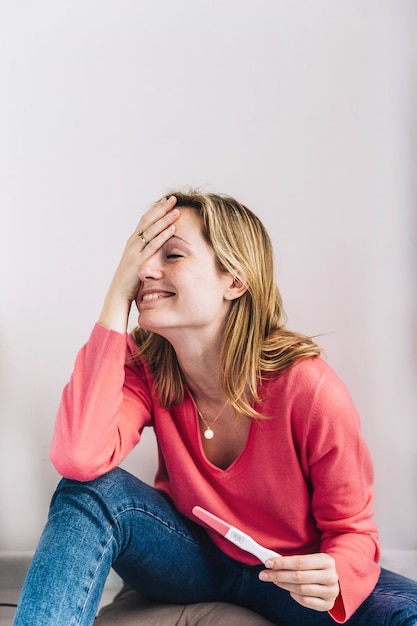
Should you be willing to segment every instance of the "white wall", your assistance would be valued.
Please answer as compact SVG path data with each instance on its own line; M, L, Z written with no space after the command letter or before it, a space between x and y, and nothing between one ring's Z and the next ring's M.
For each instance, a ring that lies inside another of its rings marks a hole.
M375 511L385 549L417 549L417 444L415 232L415 107L415 3L411 0L317 0L313 2L288 0L121 0L45 1L1 0L0 5L0 179L1 225L0 550L33 550L45 519L49 499L58 477L49 461L48 447L61 391L70 374L76 352L86 339L100 309L103 295L125 242L144 208L172 186L197 185L236 196L260 215L269 228L276 246L279 278L291 326L308 333L322 333L328 359L348 385L362 416L364 433L373 454L377 474ZM152 437L127 460L127 466L151 481L154 466Z

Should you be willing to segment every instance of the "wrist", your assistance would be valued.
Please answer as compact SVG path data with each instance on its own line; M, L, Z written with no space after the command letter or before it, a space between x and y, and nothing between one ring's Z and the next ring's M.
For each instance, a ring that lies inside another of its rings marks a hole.
M109 293L106 298L100 315L97 321L101 324L112 330L114 330L120 333L125 333L127 330L129 314L131 306L131 300L124 298L120 296L116 297L112 294Z

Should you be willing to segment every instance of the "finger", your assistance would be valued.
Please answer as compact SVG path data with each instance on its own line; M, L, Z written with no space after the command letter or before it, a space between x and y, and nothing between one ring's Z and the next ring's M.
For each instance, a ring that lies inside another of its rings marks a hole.
M330 610L332 608L340 590L337 576L335 577L330 577L326 580L320 578L317 583L311 581L317 577L317 572L303 572L306 582L301 582L303 577L299 576L297 582L288 582L278 579L284 573L268 572L269 580L282 589L286 591L300 604L308 608L312 608L322 611ZM266 580L262 576L261 580Z
M277 584L285 584L285 583L298 585L305 584L313 584L334 585L338 580L337 572L334 559L328 554L321 553L309 555L300 555L289 557L281 557L272 559L267 562L269 569L262 571L260 576L262 580L274 582Z
M338 593L339 586L337 581L332 581L326 584L316 583L318 584L310 583L297 584L295 583L280 583L276 585L291 593L307 597L317 597L326 600L334 596L335 593Z
M269 570L264 570L259 574L260 579L267 582L272 582L284 589L291 591L301 586L309 586L316 585L332 587L338 584L338 577L335 570L281 570L277 571Z
M141 240L144 244L141 250L141 263L145 261L149 257L156 253L158 249L162 247L167 240L172 237L175 231L175 226L172 224L170 224L155 236L148 240L141 237ZM147 231L145 235L150 236Z
M145 245L149 244L150 241L154 241L161 233L163 236L159 241L161 240L166 241L166 235L172 236L174 228L170 228L179 216L179 209L174 209L153 223L144 231L141 230L136 233Z
M178 218L180 213L178 209L172 209L154 222L146 229L140 228L130 240L131 245L136 246L138 236L141 242L141 247L139 251L143 251L152 241L152 245L147 251L149 256L150 253L154 253L162 246L164 242L172 236L175 230L173 224Z
M299 604L303 607L323 612L331 610L334 606L334 605L339 593L338 589L337 592L333 594L329 597L313 596L290 592L291 597Z
M141 218L138 224L135 232L141 231L143 232L147 231L154 224L165 217L171 212L177 200L176 200L175 196L171 196L168 198L164 198L152 205L148 210ZM179 214L174 213L170 216L172 217Z
M335 568L335 563L333 558L329 555L325 553L313 553L313 554L276 557L267 561L266 565L269 569L278 570L319 570Z

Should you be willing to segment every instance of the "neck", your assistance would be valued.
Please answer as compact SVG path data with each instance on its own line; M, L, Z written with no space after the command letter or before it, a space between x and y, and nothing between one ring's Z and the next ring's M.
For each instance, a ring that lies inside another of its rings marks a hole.
M192 393L196 401L202 402L209 400L216 402L224 402L225 398L220 376L220 341L217 342L213 341L202 343L201 341L193 343L184 341L179 345L174 347L180 368L186 384Z
M184 367L180 361L180 365L186 385L190 391L198 405L208 402L213 403L225 402L225 396L220 378L220 370L217 363L203 362L200 360L194 363L188 361Z

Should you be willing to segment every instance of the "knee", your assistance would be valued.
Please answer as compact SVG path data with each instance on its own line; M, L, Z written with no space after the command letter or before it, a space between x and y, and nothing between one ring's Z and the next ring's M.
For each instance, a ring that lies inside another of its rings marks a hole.
M59 483L52 498L51 505L51 511L56 511L63 507L68 510L68 508L74 508L80 513L86 508L90 511L94 508L98 507L101 511L110 515L122 503L132 497L132 493L139 495L142 483L126 471L120 468L115 469L93 480L83 482L72 479L63 478Z

